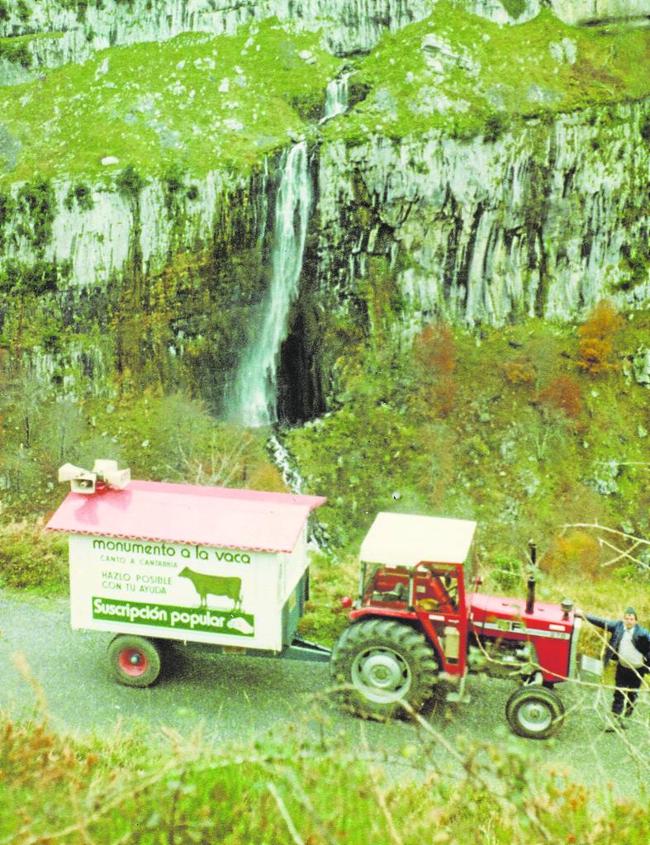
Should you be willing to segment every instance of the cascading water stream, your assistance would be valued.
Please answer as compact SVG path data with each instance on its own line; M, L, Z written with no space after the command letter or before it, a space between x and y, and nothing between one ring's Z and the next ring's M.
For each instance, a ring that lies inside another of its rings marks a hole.
M330 81L327 86L326 91L326 96L323 115L319 122L322 123L334 117L347 111L349 104L349 87L348 82L350 73L345 73L340 76Z
M267 442L267 448L275 464L280 471L287 488L293 493L303 494L303 480L291 456L282 441L281 434L277 429L272 432ZM326 530L320 522L312 518L308 527L308 548L315 550L323 550L329 548L330 540Z
M270 285L261 310L253 340L244 353L227 403L230 417L241 424L253 427L259 427L277 422L277 381L280 350L288 334L290 309L298 293L308 222L312 199L312 190L308 167L307 145L304 141L294 145L282 158L280 179L275 207L272 251L272 271ZM349 103L349 73L344 73L328 83L321 123L347 111Z
M287 450L282 442L280 438L279 432L274 431L269 438L267 442L267 447L273 459L274 463L281 473L284 482L289 490L294 493L299 494L303 493L303 481Z
M252 427L268 425L277 421L276 405L278 361L282 344L287 337L290 308L298 292L312 196L312 189L308 166L307 142L299 142L283 155L275 210L272 252L272 273L269 288L263 303L257 330L251 344L245 352L237 374L230 404L231 417L242 424Z

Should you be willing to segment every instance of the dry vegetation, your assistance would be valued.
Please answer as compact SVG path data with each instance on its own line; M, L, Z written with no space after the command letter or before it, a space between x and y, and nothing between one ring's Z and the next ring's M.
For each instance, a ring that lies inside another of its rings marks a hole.
M209 750L199 733L183 739L171 731L164 731L155 749L124 733L100 740L78 740L53 731L45 715L33 722L19 723L0 716L0 842L4 845L97 845L123 843L182 845L193 843L319 845L378 842L400 845L428 842L461 845L466 842L514 845L575 842L584 845L607 845L615 840L631 845L645 845L650 834L650 819L642 803L614 798L606 789L589 790L569 780L561 769L543 766L521 746L474 743L460 747L448 741L419 716L420 746L409 745L393 763L393 775L365 748L350 748L337 739L316 741L295 728L273 732L275 738L217 752Z

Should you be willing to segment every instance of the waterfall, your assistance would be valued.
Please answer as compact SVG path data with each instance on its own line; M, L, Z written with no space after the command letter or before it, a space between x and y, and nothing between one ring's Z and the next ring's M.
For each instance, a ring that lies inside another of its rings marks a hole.
M232 397L229 403L231 417L242 424L253 427L268 425L276 421L276 397L278 361L282 344L287 337L290 308L298 293L312 194L308 165L307 145L304 141L295 145L282 156L280 181L275 206L270 285L261 307L260 317L251 343L245 351L236 376Z
M303 480L290 454L282 442L280 431L276 429L271 434L267 442L267 449L275 464L280 471L284 482L290 491L295 494L303 494ZM308 527L308 550L313 551L323 551L330 548L330 538L325 527L316 519L312 515Z
M327 86L326 91L326 96L323 115L319 122L322 123L338 115L346 112L348 108L349 90L348 82L350 73L345 73L340 76L330 81Z
M279 438L278 433L272 433L267 443L267 447L271 455L276 466L281 473L283 481L292 493L301 494L303 486L303 481L297 469L293 464L290 456L287 450Z

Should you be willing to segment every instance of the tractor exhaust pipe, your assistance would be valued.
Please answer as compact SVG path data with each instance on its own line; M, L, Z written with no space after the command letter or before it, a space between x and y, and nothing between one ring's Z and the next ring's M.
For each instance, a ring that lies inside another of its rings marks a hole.
M531 567L529 571L527 583L527 592L526 605L525 609L527 614L532 614L534 611L535 598L536 578L535 576L536 570L537 550L536 545L533 541L529 541L529 552Z

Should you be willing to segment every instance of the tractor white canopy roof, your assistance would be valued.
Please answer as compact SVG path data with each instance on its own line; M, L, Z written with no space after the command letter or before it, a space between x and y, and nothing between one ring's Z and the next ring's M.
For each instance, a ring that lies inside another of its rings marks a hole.
M380 512L376 517L361 546L360 560L370 563L377 563L388 566L400 566L413 567L422 561L462 564L466 560L476 527L476 521L396 513Z

